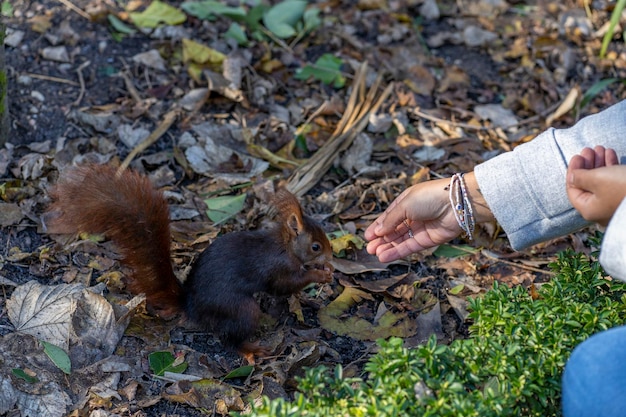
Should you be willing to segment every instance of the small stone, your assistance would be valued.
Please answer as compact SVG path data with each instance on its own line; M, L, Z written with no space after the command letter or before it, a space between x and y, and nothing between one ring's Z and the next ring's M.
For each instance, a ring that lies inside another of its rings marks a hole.
M31 77L27 75L19 75L17 79L17 83L20 85L28 86L32 84L32 77Z
M45 97L44 96L41 92L34 90L32 90L30 95L35 99L40 102L44 102L45 101Z
M498 38L497 34L483 29L476 26L470 25L465 28L463 32L463 37L466 45L472 47L476 47L485 45L494 41Z
M20 45L25 35L25 31L7 29L7 33L4 39L4 44L7 46L15 48L16 47Z
M436 0L425 0L423 4L420 7L419 11L421 16L425 19L430 21L439 19L441 14L438 6Z
M67 49L63 46L56 47L47 47L42 50L42 56L44 59L59 62L70 62L70 58Z
M137 54L131 58L135 62L157 70L164 71L166 70L166 65L165 61L157 50L155 49L149 51Z

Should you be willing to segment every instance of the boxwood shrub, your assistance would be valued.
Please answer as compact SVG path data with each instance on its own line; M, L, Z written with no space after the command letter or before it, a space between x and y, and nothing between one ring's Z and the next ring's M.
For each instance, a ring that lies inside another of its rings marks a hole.
M626 284L606 277L597 261L582 254L567 251L559 254L557 260L549 266L557 275L533 293L520 286L512 288L499 284L482 296L471 301L470 306L472 324L469 338L457 340L448 345L439 345L433 337L427 343L411 349L405 348L401 339L380 340L380 351L370 358L361 377L350 378L343 375L341 365L332 370L321 367L309 369L301 380L293 401L265 399L252 407L252 416L448 416L452 417L469 416L560 416L560 380L564 366L573 348L592 334L624 323L626 318Z

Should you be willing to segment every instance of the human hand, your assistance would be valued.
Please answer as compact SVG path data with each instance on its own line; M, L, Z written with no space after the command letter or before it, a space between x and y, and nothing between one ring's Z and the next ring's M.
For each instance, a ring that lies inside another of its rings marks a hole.
M365 230L365 237L369 242L367 246L368 253L377 255L381 262L390 262L404 257L412 253L431 248L449 241L457 237L463 232L457 221L450 203L448 187L450 183L450 179L440 179L417 184L407 189L396 198L387 209ZM479 191L472 171L464 176L468 192L474 208L474 215L477 223L494 219Z
M613 149L607 149L597 145L594 149L588 148L583 149L580 154L571 158L567 173L567 191L568 197L573 206L586 220L596 222L602 225L606 226L619 205L626 196L626 165L619 165L618 157Z

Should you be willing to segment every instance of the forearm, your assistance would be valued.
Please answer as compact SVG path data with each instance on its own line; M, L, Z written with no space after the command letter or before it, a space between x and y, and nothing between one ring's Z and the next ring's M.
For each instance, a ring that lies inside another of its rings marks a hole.
M530 142L519 146L513 151L498 156L475 167L475 178L483 198L506 233L514 249L520 249L545 240L572 232L588 224L573 208L567 197L565 180L568 163L572 156L580 152L584 147L599 144L609 148L614 148L619 156L626 156L626 142L619 133L626 131L626 100L597 114L583 119L571 128L559 130L549 129Z

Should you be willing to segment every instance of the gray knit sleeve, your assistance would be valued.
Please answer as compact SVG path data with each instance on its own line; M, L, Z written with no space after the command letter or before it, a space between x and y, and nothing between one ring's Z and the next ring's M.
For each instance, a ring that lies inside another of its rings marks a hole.
M626 199L624 199L613 216L605 232L603 240L599 259L601 264L607 273L613 277L626 282Z
M492 212L506 233L513 249L521 249L536 243L573 232L587 224L571 205L566 194L565 178L568 163L572 156L578 153L585 147L600 145L615 149L619 157L623 158L626 154L626 100L599 113L582 119L572 127L567 129L548 129L531 141L516 147L513 151L499 155L475 167L475 173L478 184Z

